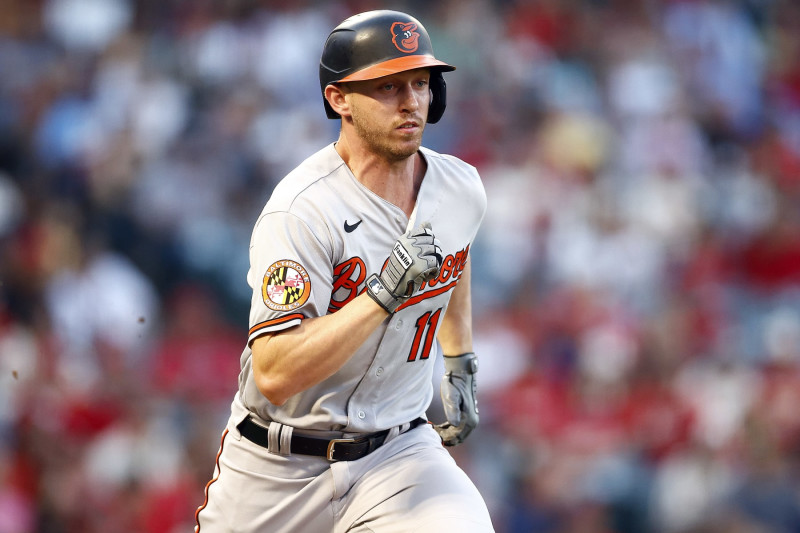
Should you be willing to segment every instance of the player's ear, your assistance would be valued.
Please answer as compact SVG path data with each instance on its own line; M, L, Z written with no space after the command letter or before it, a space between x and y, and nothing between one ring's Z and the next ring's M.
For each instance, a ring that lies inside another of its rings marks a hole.
M339 84L328 84L325 89L324 95L332 110L341 116L349 116L349 105L346 99L346 88Z

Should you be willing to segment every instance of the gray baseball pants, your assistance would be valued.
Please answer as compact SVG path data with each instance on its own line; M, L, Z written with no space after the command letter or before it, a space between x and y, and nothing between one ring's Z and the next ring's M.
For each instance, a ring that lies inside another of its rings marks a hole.
M428 423L399 435L393 430L384 445L365 457L354 461L329 462L325 458L301 455L277 455L242 437L232 422L224 433L212 480L206 488L206 500L197 512L196 533L396 533L432 532L485 533L494 531L485 502L472 482L451 457L433 428Z

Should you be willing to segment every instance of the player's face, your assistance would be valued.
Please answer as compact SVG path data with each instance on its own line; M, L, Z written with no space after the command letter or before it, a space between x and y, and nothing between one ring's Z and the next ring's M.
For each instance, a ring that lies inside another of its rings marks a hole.
M415 154L420 147L430 100L429 81L430 77L428 69L417 69L387 76L373 80L351 83L349 99L352 122L357 133L373 152L392 160L402 160Z

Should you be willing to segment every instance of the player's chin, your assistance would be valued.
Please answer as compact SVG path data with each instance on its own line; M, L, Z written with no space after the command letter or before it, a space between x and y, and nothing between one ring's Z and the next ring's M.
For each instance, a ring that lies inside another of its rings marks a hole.
M408 142L395 145L393 152L397 160L398 159L404 159L412 156L416 154L419 150L421 143L419 142Z
M419 149L422 141L423 128L415 128L412 130L408 129L398 128L396 131L397 144L403 146L407 147L415 152Z

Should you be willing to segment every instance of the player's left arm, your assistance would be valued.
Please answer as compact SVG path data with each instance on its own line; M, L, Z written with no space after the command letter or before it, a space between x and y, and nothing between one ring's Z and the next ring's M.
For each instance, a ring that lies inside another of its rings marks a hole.
M471 292L471 261L467 260L457 284L452 293L447 310L443 318L442 323L437 334L437 338L441 346L444 356L451 356L473 351Z
M471 262L468 261L454 290L438 333L437 338L443 350L445 371L441 385L441 396L447 421L435 427L445 445L452 446L462 443L479 422L476 392L475 374L477 370L477 359L473 351L471 300Z

